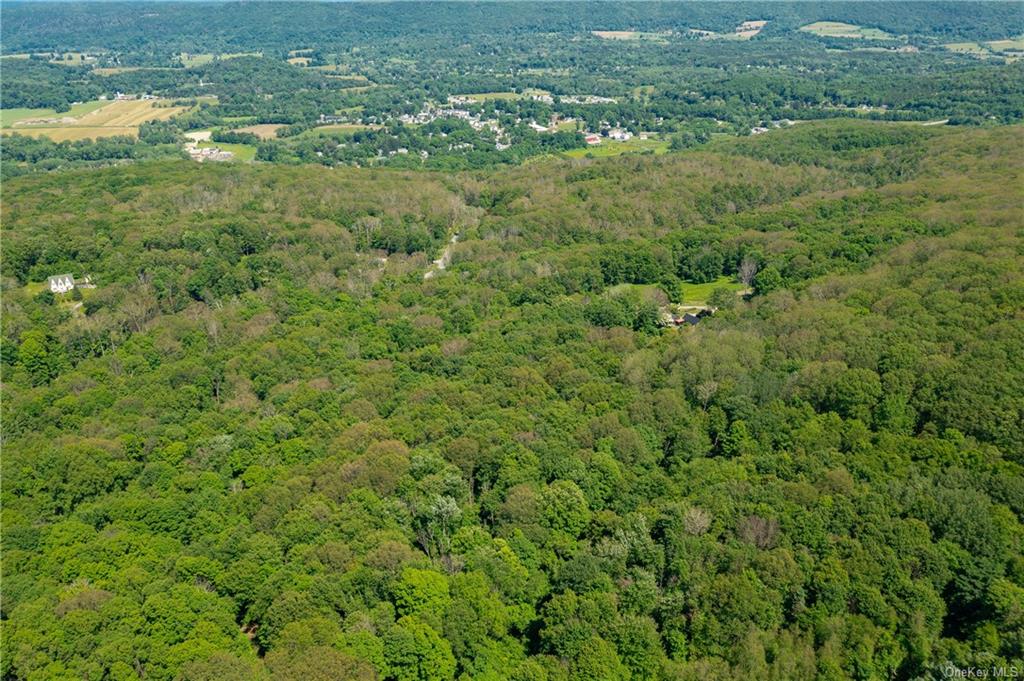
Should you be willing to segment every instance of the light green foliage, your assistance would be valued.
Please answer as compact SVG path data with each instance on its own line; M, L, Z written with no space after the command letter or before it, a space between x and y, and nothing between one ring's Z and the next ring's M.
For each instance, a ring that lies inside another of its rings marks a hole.
M455 661L448 643L432 628L412 615L401 618L385 637L385 656L389 671L385 678L401 681L447 681L455 677Z

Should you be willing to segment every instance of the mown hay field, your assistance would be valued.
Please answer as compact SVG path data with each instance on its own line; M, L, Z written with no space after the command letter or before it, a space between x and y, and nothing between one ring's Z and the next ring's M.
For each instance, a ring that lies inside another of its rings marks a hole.
M156 120L166 120L187 110L187 107L165 105L159 100L129 100L108 102L80 115L74 115L75 111L59 114L40 109L35 115L21 115L5 129L5 134L14 132L32 136L45 136L57 141L91 139L114 136L137 136L139 127L144 122Z

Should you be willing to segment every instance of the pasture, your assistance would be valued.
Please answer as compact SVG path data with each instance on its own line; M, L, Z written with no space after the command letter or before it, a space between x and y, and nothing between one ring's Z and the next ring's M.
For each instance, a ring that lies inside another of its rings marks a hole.
M823 37L878 40L894 40L895 36L877 28L870 28L841 22L825 21L819 21L802 27L798 30Z
M128 100L107 102L101 101L84 103L85 111L72 111L65 114L39 113L19 116L10 126L4 125L5 132L13 132L33 136L45 136L57 141L91 139L115 136L137 136L139 126L146 121L165 120L185 111L188 107L158 106L159 100Z

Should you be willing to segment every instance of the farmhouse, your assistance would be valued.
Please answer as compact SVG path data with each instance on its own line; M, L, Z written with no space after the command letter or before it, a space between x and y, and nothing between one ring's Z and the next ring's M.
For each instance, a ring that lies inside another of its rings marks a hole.
M619 128L615 128L609 131L608 135L611 139L622 142L627 141L633 137L632 133L626 130Z
M597 145L601 144L601 136L594 133L590 133L585 136L585 140L588 145Z
M75 288L75 282L73 276L70 274L61 274L48 277L49 290L54 293L65 293Z

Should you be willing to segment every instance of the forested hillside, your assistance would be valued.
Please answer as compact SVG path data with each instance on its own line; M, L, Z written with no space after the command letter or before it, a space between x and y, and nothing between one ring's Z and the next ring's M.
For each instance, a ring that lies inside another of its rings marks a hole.
M163 161L10 179L2 186L3 648L3 679L318 680L933 679L955 667L1024 668L1024 299L1020 126L960 129L894 123L833 121L807 124L661 156L536 161L520 167L462 173ZM660 314L673 302L715 308L695 326L665 327ZM65 271L97 286L55 296L42 283Z

